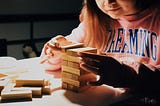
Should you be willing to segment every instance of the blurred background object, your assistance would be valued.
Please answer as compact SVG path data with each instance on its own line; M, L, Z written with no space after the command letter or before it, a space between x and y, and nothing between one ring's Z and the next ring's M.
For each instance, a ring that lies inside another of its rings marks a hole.
M58 34L66 35L70 33L71 32L73 28L77 27L77 26L79 22L78 18L80 10L81 10L82 2L84 0L2 0L4 1L0 1L0 7L1 5L0 14L0 39L5 38L7 41L7 55L10 56L20 59L26 58L23 53L23 48L25 44L30 42L34 42L34 46L36 47L38 52L40 52L44 44L51 38L57 35Z
M26 42L23 46L23 51L22 52L24 57L27 58L39 57L41 52L37 50L37 46L36 48L35 43L30 41L31 42Z

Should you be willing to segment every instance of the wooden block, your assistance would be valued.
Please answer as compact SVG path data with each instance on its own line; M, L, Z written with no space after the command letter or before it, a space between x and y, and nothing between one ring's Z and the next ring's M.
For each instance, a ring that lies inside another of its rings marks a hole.
M62 78L62 82L65 82L78 87L87 85L87 81L79 81L67 78Z
M43 79L28 79L24 78L26 79L16 79L16 87L28 86L29 87L41 87L45 85L45 80Z
M6 92L2 90L1 95L1 102L7 102L14 101L18 101L23 100L21 101L26 100L32 100L32 91L30 90L26 90L12 91Z
M4 88L2 91L5 92L9 92L15 87L15 83L11 83L9 82Z
M44 86L48 86L52 84L51 83L49 79L45 79L44 82Z
M18 91L31 90L32 92L32 97L42 97L42 88L40 87L15 87L10 91Z
M61 77L63 78L67 78L71 79L76 80L78 81L81 75L82 77L84 74L88 74L90 72L83 73L79 75L71 73L64 71L61 72Z
M65 82L73 85L76 86L80 87L81 86L80 81L73 80L68 78L62 78L62 82Z
M61 73L61 77L64 78L68 78L72 79L72 73L67 73L69 72L62 71Z
M75 74L80 76L81 74L81 70L79 69L74 68L67 66L62 66L62 71L64 71L70 73Z
M7 85L10 81L9 79L1 79L0 82L0 95L1 93L1 92Z
M79 93L77 92L81 92L89 88L91 86L86 85L88 86L78 87L73 85L65 82L62 82L62 88L67 90L71 90L71 91Z
M32 97L42 97L42 88L40 87L28 87L26 88L32 91Z
M62 82L62 87L63 89L67 89L68 85L68 83L64 82Z
M74 74L72 74L72 78L71 79L75 80L79 80L79 76Z
M73 56L77 57L79 52L86 52L97 53L97 49L96 48L86 47L81 47L83 48L79 48L67 49L66 52L67 54Z
M82 74L77 75L75 74L69 73L64 71L60 72L62 73L62 88L63 88L76 92L80 92L86 89L87 88L88 88L87 82L91 80L92 79L93 80L94 78L94 80L97 78L89 76L89 74L85 73L84 75ZM79 77L81 80L82 81L79 81ZM86 76L88 77L83 77Z
M62 60L72 61L73 62L80 63L81 62L81 58L79 57L72 56L65 54L67 53L62 53Z
M78 93L79 92L81 92L85 90L91 86L86 86L78 87L71 84L68 84L67 87L67 89Z
M73 62L69 60L62 60L62 66L67 66L79 69L79 66L80 64L76 62Z
M42 94L49 95L51 94L51 89L50 85L48 86L43 86L42 89Z
M63 71L66 72L77 75L79 76L84 74L89 73L89 72L75 68L67 66L62 66L62 73Z
M68 60L62 60L62 65L68 66Z
M75 62L69 61L68 62L67 66L79 69L80 68L80 64Z
M7 75L0 73L0 80L4 79L8 76Z
M79 76L77 75L66 72L62 72L62 82L65 82L72 85L79 87L86 86L89 81L95 81L93 82L97 81L97 75L92 73L87 73Z
M20 89L22 90L14 90L15 84L16 83L8 83L6 87L5 85L5 88L2 90L1 95L1 102L5 102L16 101L23 100L21 101L32 100L32 91L27 89L22 89L24 90Z
M75 48L82 47L85 45L82 43L75 43L71 45L61 46L61 49L64 54L65 53L67 49Z

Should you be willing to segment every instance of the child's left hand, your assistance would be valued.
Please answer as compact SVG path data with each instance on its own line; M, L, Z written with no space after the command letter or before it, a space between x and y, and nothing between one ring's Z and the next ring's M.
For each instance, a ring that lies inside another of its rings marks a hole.
M126 65L122 64L115 59L111 57L105 55L101 55L90 53L86 53L82 52L84 53L80 53L80 55L82 58L82 63L80 65L81 69L84 70L95 73L95 74L100 75L100 79L96 82L90 82L91 85L99 85L106 84L117 87L127 87L132 85L130 84L135 84L136 79L137 75L135 71L130 67Z

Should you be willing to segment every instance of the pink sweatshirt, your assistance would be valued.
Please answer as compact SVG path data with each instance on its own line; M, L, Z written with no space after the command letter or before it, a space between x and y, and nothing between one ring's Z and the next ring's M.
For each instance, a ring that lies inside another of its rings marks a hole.
M127 16L123 18L116 20L118 21L115 26L115 29L113 30L109 30L109 32L110 32L108 36L115 35L114 39L113 37L112 39L108 46L106 46L105 52L109 55L113 57L114 57L120 61L127 61L132 62L136 61L144 63L153 65L155 66L160 65L160 18L160 9L159 7L149 8L144 11L141 12L133 15ZM84 22L80 23L78 27L74 29L70 35L66 36L66 38L71 40L75 40L79 42L82 42L85 35L84 34L83 23Z

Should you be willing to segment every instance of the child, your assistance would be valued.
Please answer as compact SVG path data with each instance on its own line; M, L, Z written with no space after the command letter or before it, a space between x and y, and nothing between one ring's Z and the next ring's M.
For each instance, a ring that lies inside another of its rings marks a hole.
M127 87L136 89L138 91L143 91L151 93L151 90L157 92L159 88L158 85L153 83L160 81L160 52L160 40L159 36L160 32L160 20L159 1L153 0L84 0L84 4L80 16L80 20L81 22L78 27L73 30L71 34L65 37L68 40L82 42L87 46L96 47L98 50L99 55L95 54L91 54L83 53L79 54L83 57L83 62L80 66L83 70L90 71L100 75L100 79L96 82L90 82L90 84L95 85L107 84L112 86L119 87ZM47 44L55 44L56 38L52 38L44 47L42 51L42 56L44 57L51 53L56 54L60 52L55 50L56 46L52 47ZM47 61L50 61L49 69L54 69L54 66L59 65L58 69L59 69L61 64L51 63L51 60L54 60L54 56L50 57L43 63L48 64ZM95 59L99 60L101 62L96 63ZM106 54L104 55L100 54Z

